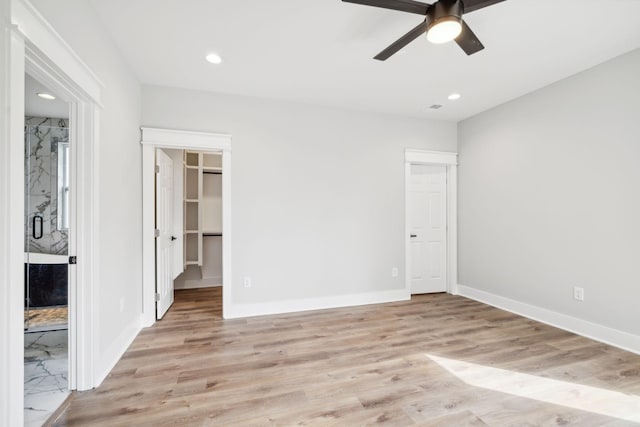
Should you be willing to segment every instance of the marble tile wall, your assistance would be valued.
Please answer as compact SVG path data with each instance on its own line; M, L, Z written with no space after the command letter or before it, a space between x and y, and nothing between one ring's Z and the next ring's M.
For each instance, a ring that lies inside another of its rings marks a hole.
M69 141L68 123L67 119L46 118L38 117L25 117L25 169L26 173L25 186L25 217L25 251L33 253L55 254L64 255L68 254L68 234L66 230L59 230L57 224L58 200L58 184L57 165L58 143ZM33 219L36 214L43 217L43 233L41 238L35 239L33 233Z

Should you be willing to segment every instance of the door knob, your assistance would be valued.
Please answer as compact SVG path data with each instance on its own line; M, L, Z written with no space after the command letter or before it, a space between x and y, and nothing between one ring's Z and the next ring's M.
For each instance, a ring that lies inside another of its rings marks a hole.
M177 237L173 236L171 236L171 241L173 241L177 240Z

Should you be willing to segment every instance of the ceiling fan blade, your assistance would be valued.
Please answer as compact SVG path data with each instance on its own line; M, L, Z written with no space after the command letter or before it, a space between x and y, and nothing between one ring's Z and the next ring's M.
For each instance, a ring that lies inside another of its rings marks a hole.
M483 45L466 23L467 22L462 21L462 30L459 36L454 40L467 55L471 55L485 48Z
M426 18L425 20L389 46L373 58L375 59L384 61L407 45L408 44L415 39L426 32L427 25Z
M432 5L412 0L341 0L344 2L352 3L377 7L401 11L423 15L426 15L428 8Z
M469 13L504 1L506 0L463 0L464 8L464 14Z

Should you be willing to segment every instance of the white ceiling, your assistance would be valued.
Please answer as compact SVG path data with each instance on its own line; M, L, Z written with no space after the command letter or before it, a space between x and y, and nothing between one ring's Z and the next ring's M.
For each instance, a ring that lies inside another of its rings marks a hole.
M469 58L454 44L432 45L422 36L386 62L372 60L373 56L423 20L418 15L346 3L336 0L91 0L101 19L142 83L287 100L298 102L419 117L458 121L640 47L640 0L511 0L465 15L465 20L487 48ZM205 54L212 51L221 54L224 62L216 67L204 61ZM460 92L463 97L455 103L446 99L451 92ZM441 110L428 110L431 104L444 104Z
M47 93L56 96L57 95L31 76L27 74L25 77L25 116L56 118L68 118L69 112L69 104L59 98L52 100L46 100L36 95L39 93Z

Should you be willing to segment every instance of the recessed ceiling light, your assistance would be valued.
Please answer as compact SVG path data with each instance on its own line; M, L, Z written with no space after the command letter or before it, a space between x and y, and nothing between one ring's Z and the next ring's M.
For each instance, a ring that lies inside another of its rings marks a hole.
M217 54L215 53L211 53L207 55L206 55L205 59L209 62L213 64L219 64L222 62L222 58Z
M457 100L461 98L461 95L458 93L453 93L448 96L449 101L450 100Z
M37 97L38 96L44 99L51 100L55 100L56 98L56 97L48 93L37 93Z

